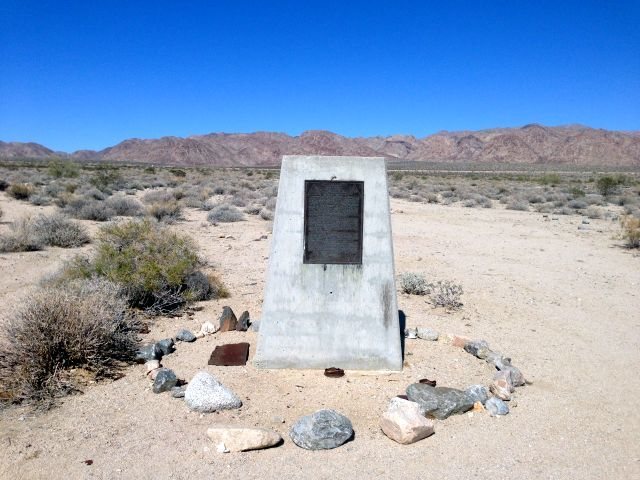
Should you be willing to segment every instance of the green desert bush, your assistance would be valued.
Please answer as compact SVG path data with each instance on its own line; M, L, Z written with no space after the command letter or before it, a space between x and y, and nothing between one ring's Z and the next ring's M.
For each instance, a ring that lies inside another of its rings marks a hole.
M23 183L14 183L9 186L7 190L8 195L18 200L25 200L29 198L34 192L34 188L32 185Z
M55 160L51 160L48 164L47 168L49 175L55 178L65 178L78 177L80 172L80 168L76 163L69 161Z
M86 369L97 377L107 378L116 376L123 364L133 361L138 347L138 321L127 311L127 303L118 286L104 279L93 279L76 281L57 287L48 287L29 296L20 310L4 324L0 339L0 389L3 397L13 402L49 400L77 389L69 370L76 368Z
M207 215L207 220L211 223L215 224L218 223L224 223L242 221L244 217L243 213L239 209L234 206L226 204L219 204L214 207Z
M119 285L129 300L131 306L142 309L151 314L161 314L174 312L192 300L201 299L203 288L199 283L196 289L194 281L203 278L197 275L201 265L195 244L189 237L173 232L168 227L149 218L132 219L104 226L100 231L96 245L95 257L88 259L78 258L68 264L54 281L58 283L62 280L95 276L102 277ZM211 296L217 293L213 288L208 291Z
M611 176L602 176L596 181L596 185L598 190L601 195L606 196L613 194L618 189L619 181L615 178Z

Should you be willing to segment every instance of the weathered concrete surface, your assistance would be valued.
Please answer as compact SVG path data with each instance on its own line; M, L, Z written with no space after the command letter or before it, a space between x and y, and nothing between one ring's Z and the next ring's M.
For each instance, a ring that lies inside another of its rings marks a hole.
M394 276L393 253L385 161L381 158L362 157L283 156L273 231L273 236L258 344L253 364L265 368L318 368L337 367L345 369L380 370L401 370L402 358ZM304 180L364 181L363 248L362 265L316 265L303 263L304 243Z

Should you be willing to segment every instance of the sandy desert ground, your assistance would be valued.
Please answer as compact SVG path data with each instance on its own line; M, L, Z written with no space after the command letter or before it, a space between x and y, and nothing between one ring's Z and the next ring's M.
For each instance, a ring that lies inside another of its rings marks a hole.
M398 445L384 436L377 423L390 398L403 392L407 385L424 377L438 380L438 385L462 388L475 383L489 383L492 367L447 343L407 340L404 371L391 374L349 372L341 379L329 379L317 371L260 371L251 367L207 367L208 358L215 345L242 340L250 341L252 357L258 335L253 332L219 333L191 344L183 344L162 362L187 381L201 368L211 372L240 396L245 405L239 410L208 414L191 413L181 400L152 393L142 365L129 367L121 380L88 386L83 395L69 397L47 413L34 413L29 407L12 407L0 412L0 479L78 478L115 479L278 478L427 478L624 479L640 478L640 378L634 369L640 364L640 255L622 247L617 222L592 219L588 230L578 230L580 216L562 216L552 221L537 213L423 204L392 200L396 272L419 271L434 279L453 280L464 286L464 307L455 314L432 308L423 298L398 293L399 307L407 314L407 326L421 325L488 341L493 349L507 353L533 384L518 389L509 415L494 419L484 413L466 414L436 422L436 434L411 446ZM238 315L248 309L254 319L259 318L271 238L269 223L252 216L243 222L213 226L205 222L206 212L188 209L186 220L173 226L193 236L232 292L232 298L200 303L205 309L182 317L157 319L145 340L171 337L182 326L196 331L204 320L216 321L224 305L230 305ZM50 248L42 252L0 254L0 316L6 316L47 275L78 251ZM350 417L356 431L354 440L335 450L310 452L297 447L288 439L288 430L297 418L321 408L334 408ZM278 448L254 452L219 454L204 432L216 423L268 427L280 432L286 442ZM20 203L0 193L0 206L6 211L2 226L28 211L53 209ZM94 232L99 224L83 221ZM274 423L273 417L282 417L286 423Z

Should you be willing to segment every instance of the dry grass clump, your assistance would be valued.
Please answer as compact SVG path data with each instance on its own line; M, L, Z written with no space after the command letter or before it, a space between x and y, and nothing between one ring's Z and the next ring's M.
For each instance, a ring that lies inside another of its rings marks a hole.
M33 194L35 189L32 185L24 183L14 183L9 186L7 190L8 195L15 199L20 200L26 200Z
M42 250L45 246L55 246L65 248L73 248L81 246L89 242L90 238L84 227L60 214L40 215L34 217L27 217L17 220L11 224L9 233L0 236L0 252L13 252Z
M117 374L122 364L133 360L138 346L137 334L138 322L127 312L127 300L122 296L118 286L104 279L90 279L70 283L64 286L46 288L31 296L14 317L9 318L0 337L0 390L3 398L14 402L46 400L69 393L77 389L69 370L75 368L86 369L97 377L113 377Z
M160 201L153 203L147 207L147 214L159 221L166 223L174 223L182 218L182 207L175 198L167 201Z
M207 218L209 222L214 224L219 223L224 223L235 222L244 220L244 215L239 209L232 205L224 204L219 204L212 208L210 212L208 213Z
M623 236L626 240L626 245L630 248L640 248L640 218L636 218L629 215L622 217L621 221L623 230Z
M429 291L430 286L423 275L418 273L409 272L401 274L400 279L401 288L404 293L415 295L426 295Z
M461 297L463 290L461 286L450 281L439 281L432 283L427 282L423 274L409 272L401 275L400 280L401 288L404 293L415 295L428 296L432 304L437 307L443 307L449 310L457 309L462 306Z
M217 293L213 286L206 287L207 278L199 272L201 265L195 244L189 237L173 232L167 227L150 219L146 218L139 220L129 220L104 226L101 230L98 239L95 256L90 259L77 258L66 267L55 281L60 282L70 278L104 277L118 285L126 295L131 306L142 309L151 314L162 314L175 312L191 301L214 297Z

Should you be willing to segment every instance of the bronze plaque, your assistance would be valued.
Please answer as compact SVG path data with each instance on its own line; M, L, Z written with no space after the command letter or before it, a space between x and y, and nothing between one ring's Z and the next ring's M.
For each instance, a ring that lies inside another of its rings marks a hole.
M304 264L362 264L362 256L364 181L330 181L306 180L305 185L304 246Z

